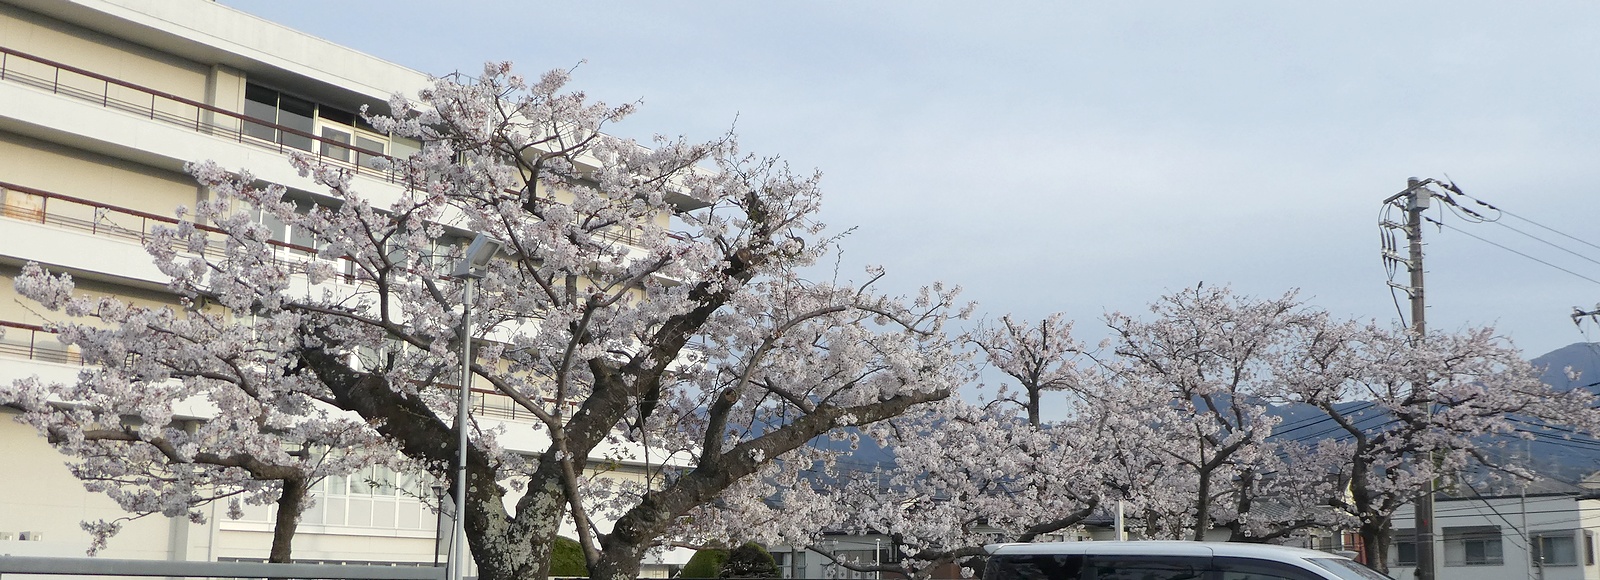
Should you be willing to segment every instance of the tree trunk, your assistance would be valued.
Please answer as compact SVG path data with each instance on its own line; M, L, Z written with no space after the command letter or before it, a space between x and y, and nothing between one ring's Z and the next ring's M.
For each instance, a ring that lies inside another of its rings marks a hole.
M487 467L479 465L469 465L468 505L466 527L469 544L481 580L533 580L547 577L555 538L566 510L566 496L559 477L559 467L551 454L547 453L529 480L525 495L516 502L516 517L509 517L504 507L504 498Z
M1195 528L1192 537L1193 541L1204 541L1210 522L1209 506L1210 500L1212 471L1203 469L1198 475L1198 481Z
M1041 389L1034 387L1029 387L1028 392L1027 411L1029 424L1038 429L1041 425L1041 398L1042 394Z
M1389 564L1387 560L1388 552L1387 548L1391 540L1392 532L1391 527L1377 522L1364 522L1359 529L1359 535L1363 544L1363 551L1367 565L1380 572L1387 574L1389 570Z
M291 551L293 538L308 495L309 480L303 477L281 479L282 492L277 503L278 508L268 561L272 563L292 563Z

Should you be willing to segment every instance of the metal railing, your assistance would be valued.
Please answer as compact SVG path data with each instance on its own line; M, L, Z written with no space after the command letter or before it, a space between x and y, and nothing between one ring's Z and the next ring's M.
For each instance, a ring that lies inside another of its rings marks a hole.
M70 347L61 343L55 338L56 334L36 325L0 320L0 350L0 356L4 356L55 363L78 365L82 364L81 355Z
M0 80L15 82L102 106L203 133L284 153L295 150L316 155L325 162L393 183L405 183L404 173L393 169L383 170L351 160L369 158L393 159L385 154L239 113L8 48L0 46ZM274 136L269 139L250 134L252 127L270 133ZM290 140L312 144L310 149L293 145Z
M316 155L324 162L392 183L409 184L406 174L396 169L383 170L358 162L363 159L395 159L385 154L235 112L58 62L0 46L0 81L11 81L177 126L282 153L297 151ZM595 233L601 238L636 247L639 242L636 231L630 228L607 228ZM257 128L273 134L272 140L251 135L250 128ZM313 144L309 150L289 143L286 137Z
M46 191L7 182L0 181L0 190L9 196L13 191L37 199L36 207L14 199L7 199L5 205L0 208L0 217L51 225L142 244L152 234L154 225L177 226L178 220L174 218Z
M392 183L409 184L406 174L396 169L383 170L358 162L364 158L395 160L386 154L256 118L58 62L0 46L0 81L11 81L177 126L243 143L286 153L293 150L316 155L324 162ZM608 228L595 232L599 237L630 246L638 246L637 232L630 228ZM249 134L252 127L271 132L274 138L266 139ZM308 149L287 143L286 136L310 143L312 147Z
M142 244L154 233L154 228L159 226L176 227L179 219L0 181L0 196L8 197L17 193L37 199L37 205L22 204L13 199L5 199L0 208L0 217L50 225L106 237ZM286 267L301 268L310 260L318 253L315 248L274 240L266 240L266 244L276 249L273 262ZM230 235L222 229L202 224L195 224L195 228L219 237L207 242L203 252L208 258L221 258L226 247L221 238ZM354 283L358 281L353 264L348 258L337 258L341 263L342 278L345 283Z

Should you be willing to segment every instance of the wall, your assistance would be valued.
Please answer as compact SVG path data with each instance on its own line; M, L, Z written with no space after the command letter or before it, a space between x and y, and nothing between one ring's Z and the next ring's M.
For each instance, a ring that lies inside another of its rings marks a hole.
M28 476L0 478L0 536L11 534L10 539L0 539L0 555L82 557L89 546L89 535L79 527L79 522L122 517L128 515L105 495L88 493L64 464L64 457L58 453L30 426L15 422L15 411L0 409L0 463L10 473ZM186 520L173 520L155 515L126 523L122 532L111 540L101 556L111 558L169 559L174 556L169 543L175 528L190 527ZM196 533L187 538L203 551L206 547L205 533ZM40 541L23 541L17 538L23 531L43 534Z
M0 4L0 46L84 69L117 79L194 100L205 99L209 67L17 8ZM77 88L95 92L105 90L104 82L65 78ZM113 87L112 97L128 96L132 94Z

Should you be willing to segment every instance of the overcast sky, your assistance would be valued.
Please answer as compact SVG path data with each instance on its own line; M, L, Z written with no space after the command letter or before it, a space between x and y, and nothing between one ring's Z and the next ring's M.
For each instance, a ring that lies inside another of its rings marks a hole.
M1138 311L1162 294L1203 282L1267 297L1298 287L1307 301L1341 316L1388 321L1397 319L1379 254L1379 202L1404 188L1408 176L1451 178L1469 194L1548 227L1600 244L1592 224L1600 194L1600 2L995 2L731 1L622 2L222 0L228 5L427 73L476 72L484 60L512 60L526 74L579 63L574 86L610 103L643 99L642 111L612 132L644 140L656 133L710 139L736 122L745 150L783 155L796 167L824 172L826 223L859 229L847 242L846 267L882 263L900 291L937 279L962 285L987 315L1067 313L1087 339L1102 336L1098 319L1109 310ZM1451 229L1426 230L1430 329L1493 324L1531 356L1586 339L1569 317L1572 307L1600 303L1600 285L1468 237L1468 232L1600 281L1600 250L1508 216L1498 223L1469 224L1446 213ZM1504 226L1542 236L1584 258L1532 240Z

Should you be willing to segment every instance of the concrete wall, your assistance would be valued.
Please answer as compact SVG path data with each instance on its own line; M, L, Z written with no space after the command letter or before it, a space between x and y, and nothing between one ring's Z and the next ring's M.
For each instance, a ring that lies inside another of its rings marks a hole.
M18 8L0 4L0 46L69 65L117 79L197 101L205 98L210 67ZM65 74L61 80L78 89L100 93L107 87L103 82ZM137 101L148 101L124 89L112 87L111 97ZM7 66L25 66L12 59Z
M83 556L89 545L89 534L80 528L79 522L123 517L128 515L106 496L87 492L64 464L64 457L58 453L31 427L14 421L15 412L0 408L0 462L12 476L0 478L0 539L0 553L22 556ZM175 529L182 529L188 540L201 550L207 549L205 533L188 534L189 522L155 515L126 523L122 532L111 540L100 556L112 558L168 559L187 555L187 548L175 553L171 547ZM42 535L42 539L25 541L19 539L22 532Z
M95 201L163 216L173 216L178 205L193 208L197 201L200 188L193 178L178 172L165 170L59 145L28 137L0 131L0 180L53 193ZM93 219L93 213L87 206L50 202L49 211L81 219Z

